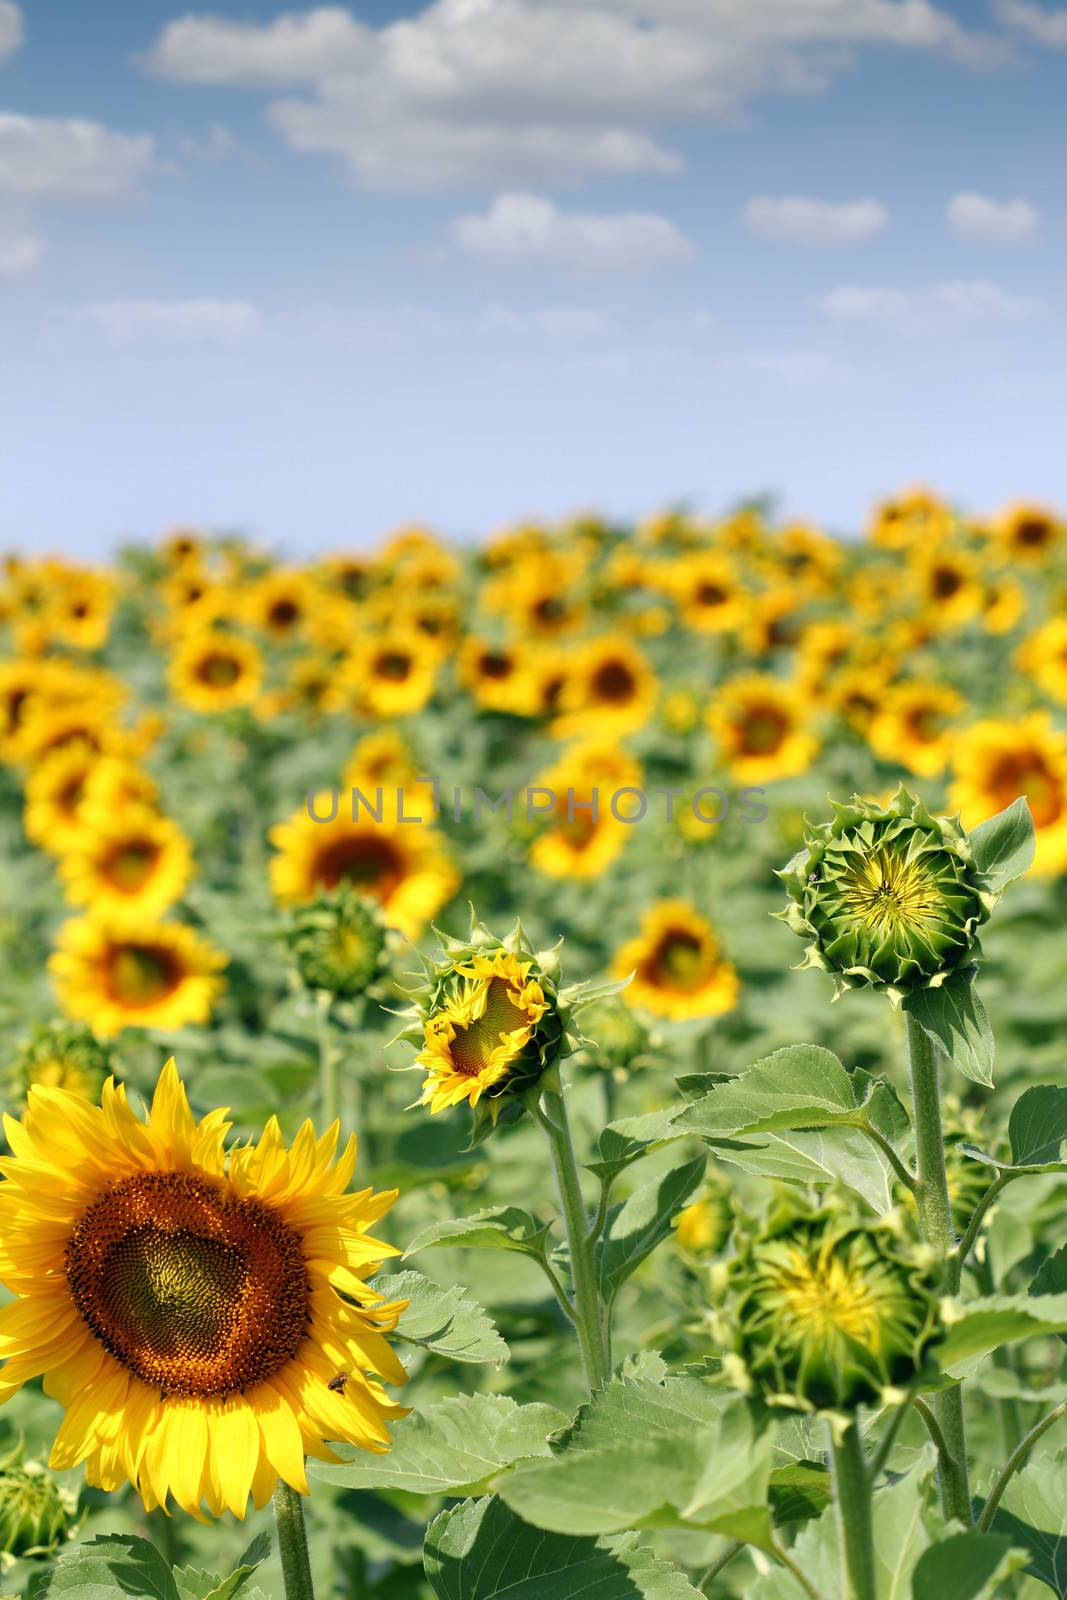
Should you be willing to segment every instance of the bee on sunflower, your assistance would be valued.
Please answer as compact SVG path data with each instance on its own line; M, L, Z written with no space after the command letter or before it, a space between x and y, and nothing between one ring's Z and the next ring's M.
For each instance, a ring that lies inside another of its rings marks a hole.
M56 1471L84 1464L89 1484L111 1491L130 1481L149 1510L173 1502L194 1517L264 1506L278 1485L306 1494L305 1456L335 1462L337 1440L378 1453L389 1448L388 1422L405 1413L386 1394L381 1381L403 1384L406 1374L384 1338L404 1307L372 1291L364 1281L396 1250L369 1234L396 1194L345 1193L356 1163L354 1138L337 1157L338 1125L318 1138L306 1122L288 1149L273 1118L258 1142L227 1148L224 1109L195 1121L172 1060L161 1073L147 1120L136 1116L122 1087L106 1081L99 1106L58 1088L34 1087L21 1120L7 1119L10 1150L0 1183L0 1277L14 1298L0 1310L0 1401L37 1376L65 1411L50 1457ZM341 1360L349 1377L342 1394L329 1386Z

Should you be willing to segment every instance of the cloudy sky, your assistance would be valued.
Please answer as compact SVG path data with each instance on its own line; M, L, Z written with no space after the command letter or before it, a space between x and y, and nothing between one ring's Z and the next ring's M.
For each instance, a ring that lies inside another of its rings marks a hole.
M925 480L981 510L1021 495L1067 502L1067 5L1024 0L436 0L428 6L386 0L286 11L252 0L184 13L170 0L85 6L84 0L0 0L0 544L94 552L176 521L245 528L294 551L368 541L407 518L467 536L527 514L556 515L588 506L627 516L682 499L712 510L750 494L776 493L784 510L852 531L873 497Z

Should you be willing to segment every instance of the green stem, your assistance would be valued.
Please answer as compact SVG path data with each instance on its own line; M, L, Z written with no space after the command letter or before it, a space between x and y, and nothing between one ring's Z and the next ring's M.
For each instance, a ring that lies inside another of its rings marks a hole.
M706 1570L698 1581L696 1586L698 1593L708 1596L711 1584L725 1568L744 1547L743 1541L732 1541L725 1549L720 1557Z
M548 1137L568 1241L576 1327L588 1389L592 1393L607 1382L609 1375L608 1358L604 1335L604 1309L597 1284L588 1220L563 1093L546 1089L540 1104L534 1103L535 1114Z
M979 1200L972 1215L966 1232L954 1251L950 1263L957 1291L962 1275L962 1270L977 1239L981 1226L990 1207L1014 1175L1006 1172L1000 1174L990 1185Z
M958 1262L953 1263L956 1241L947 1181L942 1120L939 1064L933 1044L918 1021L905 1012L918 1171L917 1204L923 1236L949 1262L949 1289L953 1294L959 1289ZM971 1527L973 1519L968 1473L965 1424L961 1389L958 1385L935 1396L934 1408L946 1445L946 1456L942 1458L940 1481L942 1506L945 1514Z
M1010 1478L1020 1467L1038 1439L1058 1420L1067 1414L1067 1402L1063 1402L1036 1424L1016 1447L993 1485L978 1524L979 1530L983 1532L988 1530Z
M337 1054L332 1034L330 1019L333 996L327 990L318 990L315 995L319 1068L320 1112L323 1129L330 1127L337 1118Z
M858 1124L860 1130L883 1152L898 1178L912 1194L916 1194L918 1189L918 1181L902 1161L892 1145L868 1119Z
M311 1572L301 1495L280 1479L276 1485L273 1498L279 1553L281 1561L286 1600L315 1600Z
M837 1438L831 1428L831 1444L834 1496L843 1565L843 1600L876 1600L876 1577L872 1509L872 1490L858 1425L853 1420Z
M873 1489L885 1467L907 1412L907 1405L899 1405L895 1409L875 1452L868 1465L868 1475Z

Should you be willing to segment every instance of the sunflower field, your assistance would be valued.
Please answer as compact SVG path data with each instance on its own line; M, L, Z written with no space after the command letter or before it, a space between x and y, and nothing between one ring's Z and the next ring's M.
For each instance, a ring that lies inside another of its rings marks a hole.
M465 548L408 527L376 549L287 564L245 539L180 530L100 567L10 555L0 580L0 1046L5 1108L0 1197L0 1600L494 1600L1032 1600L1067 1593L1067 523L1034 504L980 520L918 490L878 507L863 538L844 541L751 504L713 521L680 509L628 528L586 516L562 526L521 525Z

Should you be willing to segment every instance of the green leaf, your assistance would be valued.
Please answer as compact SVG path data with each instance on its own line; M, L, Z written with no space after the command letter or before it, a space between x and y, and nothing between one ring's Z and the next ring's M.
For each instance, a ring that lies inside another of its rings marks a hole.
M385 1273L371 1281L371 1287L391 1299L407 1299L409 1304L401 1316L393 1336L453 1360L468 1363L495 1363L499 1368L510 1358L508 1347L488 1314L476 1302L463 1299L464 1286L443 1287L412 1271Z
M163 1556L148 1541L130 1534L111 1534L98 1536L63 1552L50 1575L47 1591L49 1597L62 1595L74 1600L117 1600L124 1596L134 1596L141 1600L181 1600L175 1578Z
M674 1117L674 1128L709 1138L730 1138L782 1129L812 1128L856 1121L857 1109L851 1081L841 1061L830 1051L807 1043L779 1049L728 1081L717 1085Z
M703 1177L707 1160L706 1153L701 1155L641 1187L624 1202L609 1212L604 1232L596 1247L597 1265L602 1293L607 1300L613 1298L621 1285L669 1233L672 1219L685 1204L699 1185Z
M845 1126L811 1130L785 1130L761 1136L757 1141L715 1145L716 1160L735 1165L757 1176L799 1184L824 1186L840 1183L861 1197L877 1214L884 1214L892 1208L895 1176L886 1156L858 1129Z
M1038 1335L1060 1334L1067 1331L1067 1293L1034 1295L992 1296L974 1300L962 1305L950 1302L944 1314L950 1328L944 1341L935 1351L939 1365L945 1371L1007 1343Z
M971 976L955 972L942 986L911 991L903 1001L903 1009L915 1017L929 1037L941 1048L954 1066L971 1080L986 1086L993 1084L994 1037L985 1008L976 992Z
M498 1499L467 1501L437 1516L427 1531L424 1558L425 1572L439 1600L574 1600L587 1595L594 1600L699 1600L699 1593L679 1571L629 1541L570 1537L530 1528Z
M422 1249L443 1245L507 1250L538 1258L544 1258L549 1225L541 1222L529 1212L514 1206L491 1207L465 1218L449 1219L428 1226L411 1241L404 1253L403 1260Z
M912 1600L994 1600L1004 1582L1027 1565L1028 1553L1014 1547L1011 1538L1001 1535L969 1531L953 1535L929 1547L920 1558L915 1568L912 1581Z
M771 1470L769 1485L770 1504L775 1524L781 1525L809 1520L821 1514L831 1501L831 1476L826 1464L808 1459L802 1459Z
M765 1544L769 1537L767 1488L770 1472L769 1436L759 1432L751 1409L744 1400L685 1375L663 1379L623 1373L580 1409L573 1425L551 1441L550 1455L522 1463L497 1485L501 1497L528 1522L555 1532L594 1535L645 1526L696 1526Z
M342 1464L309 1463L309 1471L316 1479L350 1488L394 1489L421 1495L480 1493L502 1469L523 1458L548 1454L547 1438L568 1423L565 1415L553 1407L538 1403L522 1406L503 1396L476 1394L449 1398L404 1418L393 1430L393 1449L380 1457L360 1450Z
M1029 869L1034 859L1035 837L1033 820L1026 798L1021 796L1010 806L978 825L969 835L975 866L990 879L992 890L998 893Z
M667 1110L608 1124L599 1135L595 1159L583 1165L603 1181L611 1181L629 1166L653 1149L683 1135L671 1129L672 1112Z
M1027 1572L1050 1588L1062 1600L1067 1596L1067 1451L1060 1451L1056 1456L1040 1455L1012 1477L993 1518L992 1529L1028 1551L1030 1560Z
M1035 1085L1024 1092L1014 1106L1009 1119L1009 1137L1013 1161L1017 1167L1059 1162L1063 1142L1067 1135L1067 1087L1052 1085Z
M1029 1290L1030 1295L1067 1295L1067 1245L1063 1245L1060 1249L1047 1259L1031 1282ZM1067 1344L1067 1334L1062 1333L1057 1336Z

